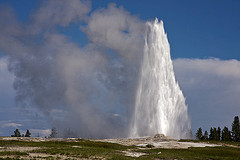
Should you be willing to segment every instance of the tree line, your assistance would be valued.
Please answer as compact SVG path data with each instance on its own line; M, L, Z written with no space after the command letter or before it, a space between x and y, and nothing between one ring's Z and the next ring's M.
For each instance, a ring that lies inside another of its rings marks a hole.
M65 129L62 135L64 139L65 138L75 138L77 137L74 132L70 130L70 128L66 129ZM29 130L27 129L26 133L21 135L20 131L18 130L20 129L17 129L15 130L13 135L10 136L13 137L31 137L31 134ZM56 128L54 126L51 130L51 132L49 136L45 136L45 138L57 138L62 136L59 136L59 135Z
M20 129L17 129L15 130L13 135L10 136L13 137L31 137L31 134L29 130L27 129L26 133L24 134L26 135L22 134L22 136L19 130ZM52 128L50 136L48 138L56 138L57 137L57 133L56 128ZM48 137L44 137L46 138Z
M207 131L204 132L204 135L202 129L200 128L197 130L196 137L198 140L202 140L225 141L231 141L240 142L240 126L239 117L237 116L235 116L232 124L232 128L231 132L226 126L221 130L221 128L220 127L216 128L215 127L211 127L210 130L209 135Z
M21 135L20 131L17 129L15 130L13 135L10 136L13 137L30 137L31 135L30 130L29 132L28 128L26 132L24 136L24 134Z

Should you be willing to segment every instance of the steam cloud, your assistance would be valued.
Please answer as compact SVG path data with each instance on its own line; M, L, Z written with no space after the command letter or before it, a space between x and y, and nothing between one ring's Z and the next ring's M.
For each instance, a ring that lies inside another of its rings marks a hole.
M91 12L91 5L89 1L77 0L72 0L70 4L68 0L51 0L49 1L44 1L39 8L31 12L28 20L22 22L17 20L16 16L11 8L7 6L0 6L0 51L8 57L8 68L15 75L14 86L17 95L16 100L20 106L36 106L47 115L48 119L60 132L60 136L64 136L65 131L71 131L75 136L92 138L121 137L126 137L132 113L132 107L135 100L135 96L139 67L144 44L143 33L144 33L145 23L122 8L111 4L105 9L101 9ZM88 39L88 43L83 47L61 31L72 25L79 25L79 32L84 32ZM61 115L56 114L56 110L60 111Z

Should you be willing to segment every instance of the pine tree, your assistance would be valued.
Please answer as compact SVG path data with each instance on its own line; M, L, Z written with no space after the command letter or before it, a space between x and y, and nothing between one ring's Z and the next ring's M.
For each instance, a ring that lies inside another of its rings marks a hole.
M212 140L217 141L218 139L218 132L216 128L215 127L213 128L211 127L209 136L209 140Z
M216 140L219 141L221 140L221 129L222 128L218 127L217 132Z
M200 127L197 131L196 136L196 137L198 140L202 140L203 139L202 130Z
M232 124L232 137L233 141L238 142L240 141L240 127L239 118L240 117L236 116L235 115L234 120Z
M231 141L232 140L231 137L231 133L226 126L225 126L223 130L222 131L222 139L220 140L225 141Z
M203 136L203 140L208 140L208 132L206 130Z
M31 134L27 128L27 130L25 136L26 137L30 137L31 135Z
M21 135L18 129L17 128L14 132L14 135L11 135L11 137L21 137Z
M218 133L216 128L214 126L213 131L213 140L217 141L218 139Z
M213 140L213 131L212 126L210 129L209 140Z
M51 131L51 133L49 137L50 138L56 138L57 136L57 131L55 127L53 127Z

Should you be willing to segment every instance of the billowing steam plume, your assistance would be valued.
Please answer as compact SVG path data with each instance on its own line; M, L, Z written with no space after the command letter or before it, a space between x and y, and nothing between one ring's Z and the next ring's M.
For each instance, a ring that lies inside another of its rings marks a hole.
M145 23L122 8L118 8L114 4L110 4L107 9L101 9L91 12L91 5L89 1L77 0L72 0L70 4L68 0L49 0L42 3L39 9L32 11L27 21L18 21L12 9L6 6L0 6L0 51L8 57L9 63L9 69L15 76L14 88L17 94L16 99L19 105L30 106L36 106L47 115L49 122L58 129L63 137L65 128L70 129L75 136L93 138L120 137L127 137L131 128L132 116L135 111L134 107L144 49L144 34L146 27ZM76 41L68 34L64 34L64 29L70 27L78 26L78 32L86 35L88 40L88 44L79 44L81 41ZM53 111L57 110L61 112L61 116L59 116Z

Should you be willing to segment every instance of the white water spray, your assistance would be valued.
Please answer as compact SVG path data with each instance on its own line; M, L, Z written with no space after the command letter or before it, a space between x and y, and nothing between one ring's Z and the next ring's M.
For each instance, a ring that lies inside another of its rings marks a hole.
M190 122L188 117L187 108L183 94L179 87L179 86L175 79L172 62L170 55L170 47L164 29L162 20L160 23L157 18L154 22L147 22L146 27L145 43L144 52L140 74L138 89L136 95L135 110L133 115L132 126L130 134L131 137L147 136L151 136L157 133L161 133L176 138L182 138L186 137L190 129Z

